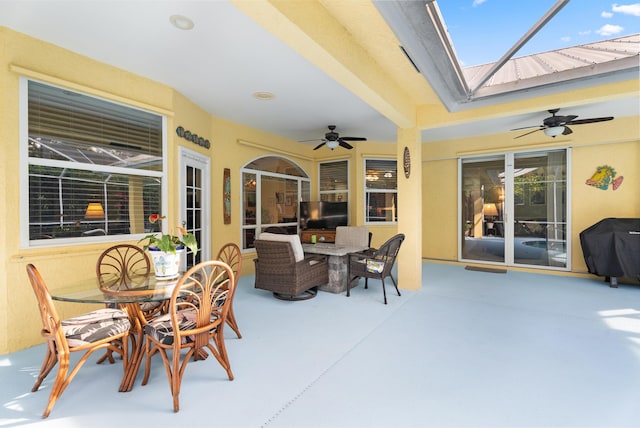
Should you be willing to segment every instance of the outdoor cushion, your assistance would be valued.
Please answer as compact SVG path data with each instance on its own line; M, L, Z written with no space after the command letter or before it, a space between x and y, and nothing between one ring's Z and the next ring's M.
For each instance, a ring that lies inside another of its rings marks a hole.
M273 234L273 233L264 232L259 235L259 239L265 240L285 242L289 242L292 247L295 261L298 262L304 260L304 252L301 244L300 237L297 235Z
M151 336L164 345L172 345L174 341L174 332L172 326L170 314L165 314L153 320L144 326L144 330L145 334ZM192 329L196 327L196 312L192 309L186 309L177 312L177 316L179 320L179 329L182 331ZM183 343L189 343L194 341L193 336L183 336ZM218 312L212 312L210 318L211 322L215 322L218 317ZM215 327L211 332L215 331Z
M336 228L335 243L336 246L345 246L368 247L369 237L369 232L367 226L339 226Z
M129 330L131 326L128 315L125 311L117 309L105 308L97 310L61 321L61 326L70 347L75 347L95 342L114 335L122 333Z

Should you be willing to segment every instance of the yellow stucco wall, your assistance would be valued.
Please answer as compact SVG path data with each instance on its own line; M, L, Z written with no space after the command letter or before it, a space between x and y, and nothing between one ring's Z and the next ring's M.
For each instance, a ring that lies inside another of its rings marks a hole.
M356 146L350 151L318 151L285 139L212 116L170 87L95 61L52 45L0 27L0 107L0 196L4 209L0 209L0 258L3 262L0 282L0 355L41 343L40 326L35 300L25 272L26 263L35 263L52 289L62 286L68 278L94 275L94 262L106 245L89 244L50 249L20 249L17 231L22 220L19 210L19 186L15 185L19 172L18 86L19 76L24 73L41 80L166 114L168 122L169 177L174 176L178 167L178 147L182 146L211 157L211 254L226 242L240 242L240 168L258 156L276 155L285 157L301 166L312 179L312 197L317 197L317 161L349 158L351 183L351 224L362 224L364 216L364 158L397 158L397 145L372 142ZM576 238L579 231L603 217L640 217L640 195L638 191L640 156L639 117L619 118L612 122L575 127L570 139L547 141L540 132L522 140L513 141L513 135L503 134L424 144L412 163L421 162L422 213L412 220L421 223L422 257L455 261L457 252L457 159L460 155L546 147L573 146L572 176L573 268L577 273L585 270ZM604 163L612 165L626 180L616 192L599 190L583 185L596 166ZM232 175L232 222L225 226L222 217L222 170L229 167ZM373 246L378 246L399 231L410 233L409 222L401 222L402 231L395 225L368 226L373 233ZM208 151L177 137L174 130L181 125L212 141ZM177 182L169 179L169 221L177 217ZM56 302L63 318L95 307ZM246 253L243 274L253 273L252 253ZM616 92L637 90L637 82L616 85Z
M640 117L633 116L617 118L613 121L572 127L574 132L568 136L558 137L551 141L540 131L524 141L514 140L512 134L497 134L459 140L423 144L423 208L422 212L423 230L422 238L423 258L453 261L457 260L458 157L515 151L523 151L559 147L571 148L571 219L572 223L571 240L572 248L571 271L577 273L587 272L579 240L579 232L606 217L640 217ZM614 192L611 187L605 191L586 185L585 181L595 172L596 167L603 164L613 166L619 175L625 176L623 184Z
M312 148L214 117L171 88L145 78L114 68L52 45L0 27L0 87L2 91L2 114L0 118L0 183L16 183L19 173L19 79L22 75L165 114L168 122L168 177L174 177L178 167L178 147L183 146L211 158L211 252L213 256L225 242L240 242L240 219L238 215L240 204L240 168L258 156L275 154L286 157L300 165L315 181L316 167ZM5 233L0 234L0 254L4 267L0 274L0 355L41 343L39 332L41 327L34 295L25 272L26 263L35 263L51 290L63 286L69 277L87 277L95 274L95 261L107 244L88 244L54 248L20 249L18 231L22 219L18 210L20 198L18 185L4 186L0 188L4 209L0 210L0 226ZM232 223L224 225L222 214L222 168L231 168L232 179ZM207 150L176 136L175 130L178 125L194 131L210 140L211 148ZM97 307L90 305L56 302L61 317L65 318ZM176 199L179 191L176 180L169 179L169 223L178 216ZM243 274L253 273L252 254L246 254L244 262ZM242 140L255 144L241 144Z

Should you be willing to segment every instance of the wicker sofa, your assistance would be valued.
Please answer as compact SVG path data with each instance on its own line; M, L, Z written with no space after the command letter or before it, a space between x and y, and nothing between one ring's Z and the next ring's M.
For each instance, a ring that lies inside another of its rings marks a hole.
M303 300L315 297L317 290L317 286L328 283L328 257L323 255L304 255L299 236L267 233L262 233L254 243L258 257L254 259L255 267L255 288L271 291L275 297L284 300Z

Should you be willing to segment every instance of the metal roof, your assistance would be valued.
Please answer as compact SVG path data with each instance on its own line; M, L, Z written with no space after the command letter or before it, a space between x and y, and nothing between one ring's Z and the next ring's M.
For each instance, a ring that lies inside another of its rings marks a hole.
M640 33L628 36L581 45L510 59L489 79L473 95L479 97L556 83L573 79L587 77L599 74L623 70L638 66L640 56ZM469 87L475 87L481 78L490 70L494 63L463 68L464 77Z

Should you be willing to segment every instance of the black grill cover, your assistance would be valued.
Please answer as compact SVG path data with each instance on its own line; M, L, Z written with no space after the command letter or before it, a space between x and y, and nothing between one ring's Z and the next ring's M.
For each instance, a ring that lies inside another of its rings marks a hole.
M589 273L606 277L624 277L634 279L640 279L640 219L626 218L606 218L591 226L580 233L580 240L585 260Z

